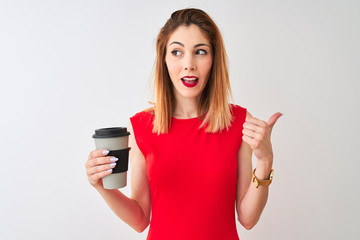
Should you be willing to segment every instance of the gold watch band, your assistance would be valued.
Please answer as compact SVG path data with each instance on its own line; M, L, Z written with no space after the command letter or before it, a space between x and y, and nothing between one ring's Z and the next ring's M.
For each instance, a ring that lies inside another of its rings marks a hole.
M272 168L270 174L269 179L258 179L255 174L256 168L255 168L252 175L252 183L253 181L257 189L259 185L265 186L269 186L271 184L273 177L273 172L274 172Z

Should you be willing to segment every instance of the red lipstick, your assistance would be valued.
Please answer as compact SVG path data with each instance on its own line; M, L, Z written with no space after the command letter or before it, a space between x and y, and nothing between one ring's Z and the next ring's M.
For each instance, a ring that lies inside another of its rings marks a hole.
M195 76L183 76L185 77L181 78L183 84L187 87L194 87L196 86L198 82L198 78Z

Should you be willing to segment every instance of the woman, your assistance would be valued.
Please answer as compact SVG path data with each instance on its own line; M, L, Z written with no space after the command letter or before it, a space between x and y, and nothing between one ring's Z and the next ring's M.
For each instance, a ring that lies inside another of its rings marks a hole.
M131 117L128 129L131 134L129 139L131 167L131 199L117 190L103 190L101 179L110 173L116 163L106 149L91 151L86 165L88 178L91 185L95 187L111 208L123 221L140 233L151 223L147 239L207 239L239 239L236 228L235 211L241 224L247 229L251 229L258 221L267 199L273 160L272 146L270 140L271 131L281 113L274 114L267 123L252 116L245 108L229 103L231 92L227 67L226 54L221 35L216 25L206 13L198 9L183 9L173 13L158 35L157 42L157 55L155 75L156 102L154 107L138 113ZM252 183L252 151L258 159Z

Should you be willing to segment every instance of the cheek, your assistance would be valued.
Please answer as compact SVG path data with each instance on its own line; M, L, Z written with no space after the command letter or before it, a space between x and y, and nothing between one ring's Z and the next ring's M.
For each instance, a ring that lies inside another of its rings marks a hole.
M168 71L170 76L173 76L176 77L173 75L177 74L178 70L178 64L173 63L175 62L167 61L166 63Z
M210 60L208 61L203 62L201 68L202 66L202 71L204 75L206 75L210 74L211 69L212 65L212 61Z

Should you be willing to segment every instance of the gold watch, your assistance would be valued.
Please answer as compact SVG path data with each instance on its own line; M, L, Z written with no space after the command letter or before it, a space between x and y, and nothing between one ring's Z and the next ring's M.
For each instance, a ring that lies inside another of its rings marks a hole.
M257 189L259 185L265 186L269 186L271 184L273 177L273 170L272 168L270 174L269 179L258 179L255 174L256 168L255 168L252 175L252 183L253 181Z

